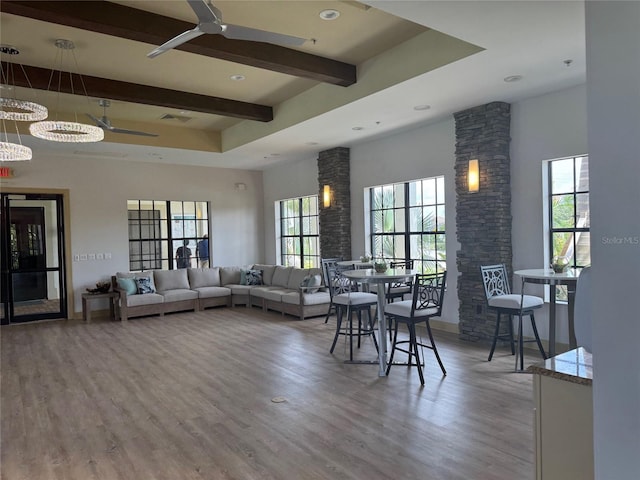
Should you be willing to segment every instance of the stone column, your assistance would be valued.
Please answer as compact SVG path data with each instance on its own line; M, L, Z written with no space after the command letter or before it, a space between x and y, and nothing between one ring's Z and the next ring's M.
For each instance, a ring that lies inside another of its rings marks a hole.
M457 251L459 314L459 334L461 339L476 341L493 337L496 318L495 312L487 313L484 292L480 270L481 265L505 263L512 279L512 268L510 161L509 151L510 139L510 104L502 102L494 102L455 113L456 126L456 217L457 235L461 250ZM470 159L479 160L480 185L477 193L468 192L467 173Z
M351 256L351 217L350 194L350 148L337 147L332 149L320 152L318 158L318 177L319 199L320 252L322 258L333 257L342 257L349 260ZM323 189L326 184L331 188L331 206L325 208L323 204Z

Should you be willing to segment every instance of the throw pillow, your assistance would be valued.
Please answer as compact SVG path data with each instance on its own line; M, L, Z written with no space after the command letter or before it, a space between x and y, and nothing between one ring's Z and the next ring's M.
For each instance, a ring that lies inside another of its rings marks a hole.
M152 282L151 277L136 277L135 280L137 286L137 290L139 294L156 293L155 286Z
M241 279L240 284L245 285L262 285L262 270L246 270L242 269L241 272Z
M132 278L128 278L122 277L117 279L117 283L118 287L125 291L127 295L132 295L137 294L137 286L135 280Z
M307 289L302 293L311 293L309 294L315 293L318 291L322 281L321 276L317 274L313 275L309 274L311 275L306 275L300 285L300 287Z

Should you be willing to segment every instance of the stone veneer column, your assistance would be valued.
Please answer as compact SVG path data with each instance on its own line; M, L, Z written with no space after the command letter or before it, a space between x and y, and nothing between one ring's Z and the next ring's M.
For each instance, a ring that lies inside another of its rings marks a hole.
M510 161L509 151L510 139L510 103L493 102L454 114L456 125L456 216L457 234L461 249L457 252L459 313L459 335L461 339L476 341L493 338L496 314L487 312L480 268L481 265L506 263L511 279L512 267ZM469 159L479 159L480 182L479 191L473 194L468 191L467 176Z
M332 149L320 152L318 158L319 217L320 237L320 251L321 257L342 257L346 259L351 259L351 223L350 188L350 148L337 147ZM330 185L332 195L330 208L323 208L323 185Z

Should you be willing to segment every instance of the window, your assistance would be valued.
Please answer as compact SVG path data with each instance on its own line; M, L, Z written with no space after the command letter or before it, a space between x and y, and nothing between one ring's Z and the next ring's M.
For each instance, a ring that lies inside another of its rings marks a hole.
M319 246L318 195L303 197L279 201L280 237L280 256L281 264L285 266L293 266L305 268L319 267Z
M384 258L387 262L391 261L414 260L414 269L422 273L436 273L446 270L445 223L445 203L444 176L369 188L370 232L370 252L374 258Z
M176 257L178 252L186 254L182 266L187 267L198 267L199 261L196 246L199 239L209 232L208 207L207 202L181 201L166 201L128 200L129 253L130 271L138 271L152 269L172 269L179 268Z
M548 228L549 234L547 250L549 262L556 256L562 256L568 258L570 267L579 268L590 265L589 177L588 156L579 156L547 161L548 185ZM557 300L566 300L566 288L557 288Z

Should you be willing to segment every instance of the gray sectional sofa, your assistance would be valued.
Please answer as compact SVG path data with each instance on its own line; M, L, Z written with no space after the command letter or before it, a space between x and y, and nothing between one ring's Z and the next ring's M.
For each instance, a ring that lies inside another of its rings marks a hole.
M121 320L125 321L131 317L157 314L162 316L166 313L178 311L191 310L199 311L212 306L256 306L265 310L273 310L298 317L300 321L313 316L326 315L330 302L329 292L322 284L321 270L317 268L307 269L257 264L250 267L227 267L195 268L172 270L157 270L141 272L119 272L112 277L113 290L120 294L118 311Z

